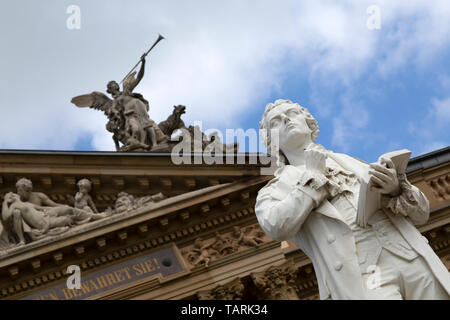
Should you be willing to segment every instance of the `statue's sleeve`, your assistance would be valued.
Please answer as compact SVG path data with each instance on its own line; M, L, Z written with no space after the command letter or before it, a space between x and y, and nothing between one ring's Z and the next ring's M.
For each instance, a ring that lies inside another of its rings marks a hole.
M290 176L289 179L296 179L298 183L287 183L283 177L274 178L269 184L259 191L256 202L255 211L258 221L262 228L272 239L281 240L287 240L292 238L300 229L312 210L318 206L327 194L324 187L326 177L314 178L306 172L303 172L300 177ZM290 174L285 172L285 176Z
M429 202L425 195L416 187L411 184L407 179L405 174L400 174L398 177L400 185L402 191L400 195L395 197L391 197L387 195L382 195L382 203L383 207L389 209L396 214L400 214L404 216L408 216L410 218L414 225L423 225L429 220Z

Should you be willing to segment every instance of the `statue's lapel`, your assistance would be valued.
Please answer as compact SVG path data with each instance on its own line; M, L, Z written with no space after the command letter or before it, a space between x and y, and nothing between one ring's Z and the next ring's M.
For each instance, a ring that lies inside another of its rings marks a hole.
M359 179L362 179L367 182L369 175L369 168L370 170L369 164L363 161L349 156L345 154L329 152L328 156L336 162L346 170L355 173Z
M317 208L314 210L317 212L324 215L334 219L336 219L342 222L347 225L347 222L344 220L342 216L338 211L328 200L324 200L321 205Z

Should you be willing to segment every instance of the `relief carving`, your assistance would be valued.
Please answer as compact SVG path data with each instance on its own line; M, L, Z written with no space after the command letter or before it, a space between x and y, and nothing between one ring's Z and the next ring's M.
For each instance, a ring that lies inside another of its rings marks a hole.
M245 288L243 284L239 278L226 284L217 286L213 289L209 290L203 290L198 292L197 295L198 300L242 300L244 293Z
M223 234L216 232L213 238L202 240L200 237L195 240L193 245L183 249L182 252L187 262L193 266L203 265L208 268L210 262L236 252L244 250L253 247L270 240L263 232L258 225L254 225L245 228L241 228L237 226L233 226L233 231L225 234Z
M134 210L153 203L166 199L166 196L160 192L155 194L136 198L132 195L125 192L120 192L117 197L114 208L107 208L106 211L115 214L123 213L129 211Z
M207 244L205 245L201 238L197 238L194 242L194 244L190 251L185 253L187 260L191 265L196 266L203 264L207 268L212 259L218 252L214 249L211 248L212 244Z
M445 200L450 199L450 175L445 175L447 176L442 176L428 182L435 196L438 200Z
M41 192L34 192L31 180L21 177L16 184L17 193L9 192L3 198L0 228L0 247L4 249L21 246L34 241L42 239L48 236L53 236L61 234L79 225L106 218L112 215L136 209L154 202L157 202L166 198L162 193L136 198L124 192L119 193L113 209L109 208L103 212L99 213L90 194L92 187L91 181L87 179L82 179L77 183L78 191L75 196L68 199L70 205L57 203L53 201L45 194Z
M214 233L216 235L214 243L210 246L214 249L222 256L232 253L238 250L238 246L235 245L230 237L222 235L218 232Z
M270 266L267 270L260 272L252 273L251 277L254 283L261 293L261 298L269 300L299 300L298 292L298 288L296 284L297 274L297 269L292 261L279 266Z
M232 235L235 240L234 242L239 245L249 246L252 247L264 242L264 240L260 237L264 236L264 234L262 230L258 229L256 229L256 231L254 226L247 228L244 230L237 226L234 226L233 229Z

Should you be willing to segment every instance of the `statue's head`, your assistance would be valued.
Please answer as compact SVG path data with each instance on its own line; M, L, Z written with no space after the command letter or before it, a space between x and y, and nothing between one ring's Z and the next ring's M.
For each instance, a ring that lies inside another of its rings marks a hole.
M233 226L233 228L232 228L234 233L236 234L240 233L240 228L237 226Z
M277 156L272 148L271 133L271 129L278 130L279 146L280 153L279 158L280 162L285 162L283 152L300 147L306 143L315 141L319 133L319 128L317 122L307 109L289 100L284 100L280 99L272 103L267 104L260 124L260 128L265 130L263 140L265 146L270 154Z
M181 115L185 113L185 111L186 107L183 105L176 105L178 106L174 106L174 109L173 114L177 115Z
M31 180L24 178L20 178L16 183L17 193L21 196L19 197L27 199L31 193L32 191L33 186Z
M80 191L83 191L87 193L90 191L91 191L92 185L90 180L84 178L78 181L77 185Z
M203 242L201 238L199 237L200 238L196 238L194 241L194 247L197 248L201 248L203 246Z
M120 94L120 87L118 83L116 81L112 80L113 81L109 81L107 85L107 89L106 91L112 95L114 97L115 97Z
M131 195L125 192L120 192L117 196L117 198L115 204L115 209L116 213L119 213L124 212L130 209L132 209L134 202L134 197Z

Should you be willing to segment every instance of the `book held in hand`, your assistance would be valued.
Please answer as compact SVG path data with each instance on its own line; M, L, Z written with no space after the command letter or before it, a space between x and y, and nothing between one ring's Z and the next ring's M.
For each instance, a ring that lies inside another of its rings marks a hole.
M370 181L371 176L367 171L361 178L356 222L359 226L366 227L369 220L372 215L381 208L381 193L371 190L372 185ZM405 173L411 153L408 149L403 149L386 153L379 157L378 163L381 164L381 159L389 159L393 162L398 175L399 174Z

